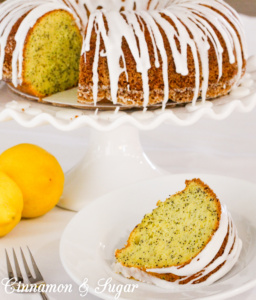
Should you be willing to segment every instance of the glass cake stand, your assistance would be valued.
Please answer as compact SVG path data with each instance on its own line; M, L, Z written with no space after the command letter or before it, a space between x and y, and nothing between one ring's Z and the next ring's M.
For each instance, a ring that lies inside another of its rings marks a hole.
M30 128L50 124L61 131L71 131L86 126L90 126L90 135L89 144L82 161L65 175L66 181L63 195L58 206L71 210L79 211L82 207L95 199L113 190L129 184L163 175L168 173L153 164L148 158L144 152L140 142L139 135L139 130L152 130L164 123L181 126L188 126L194 124L203 117L219 120L227 118L233 111L248 112L252 111L256 105L256 57L250 57L248 72L238 88L234 89L229 95L203 104L199 101L194 107L190 104L175 108L172 103L163 111L159 105L150 110L137 110L131 109L124 111L119 106L106 105L95 107L76 104L76 89L60 93L44 99L44 104L26 99L27 95L16 95L5 83L0 83L0 123L12 119L22 126Z

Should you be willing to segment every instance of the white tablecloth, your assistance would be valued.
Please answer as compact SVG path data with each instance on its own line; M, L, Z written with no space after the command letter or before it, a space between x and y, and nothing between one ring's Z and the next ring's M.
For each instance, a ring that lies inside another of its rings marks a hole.
M164 125L153 131L141 133L141 139L146 153L154 163L172 173L196 173L196 172L225 175L248 180L256 183L256 109L251 113L247 114L235 113L226 120L220 122L204 119L190 127L180 127ZM4 253L4 248L11 250L11 247L30 246L43 275L48 283L57 284L73 283L73 294L57 294L51 295L51 299L66 300L73 300L80 299L78 288L65 272L61 264L59 256L59 244L62 232L75 213L56 208L41 218L30 220L24 220L8 235L0 240L0 281L7 276ZM0 124L0 152L16 144L27 142L40 145L55 155L66 172L81 159L85 153L88 137L88 129L84 128L73 132L67 133L60 132L48 126L32 129L25 129L12 122ZM249 42L249 54L256 54L256 40L255 36L256 18L243 17ZM0 283L0 298L5 300L40 299L40 295L6 295ZM256 287L240 296L231 298L235 300L256 300ZM98 299L91 295L87 295L86 300Z

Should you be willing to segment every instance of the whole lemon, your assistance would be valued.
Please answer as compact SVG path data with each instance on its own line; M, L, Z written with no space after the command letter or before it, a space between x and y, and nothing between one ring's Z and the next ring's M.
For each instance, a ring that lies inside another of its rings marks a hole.
M23 206L23 196L21 191L17 184L9 177L5 173L0 172L0 237L2 237L9 233L19 222L21 218L22 214Z
M58 202L62 194L64 185L64 174L60 165L55 157L45 150L35 145L29 144L20 144L7 150L0 155L0 171L2 171L15 181L23 193L24 205L22 217L27 218L32 218L42 216L53 208Z

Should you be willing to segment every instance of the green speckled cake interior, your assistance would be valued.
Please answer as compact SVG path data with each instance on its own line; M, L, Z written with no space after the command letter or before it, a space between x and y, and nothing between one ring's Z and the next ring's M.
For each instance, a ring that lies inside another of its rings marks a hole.
M24 73L24 82L32 85L32 90L37 93L38 96L44 96L53 94L77 86L79 75L79 63L82 44L82 38L78 28L72 15L67 12L62 10L58 10L50 13L45 16L36 24L28 38L25 52L24 53L24 64L25 68Z
M218 226L220 216L219 203L215 200L213 195L206 189L192 181L184 191L171 197L164 202L160 202L158 207L154 209L152 213L145 215L142 221L134 230L131 234L129 239L130 245L123 249L117 251L117 259L122 265L130 267L160 268L172 266L181 265L189 261L197 255L204 247L208 243Z

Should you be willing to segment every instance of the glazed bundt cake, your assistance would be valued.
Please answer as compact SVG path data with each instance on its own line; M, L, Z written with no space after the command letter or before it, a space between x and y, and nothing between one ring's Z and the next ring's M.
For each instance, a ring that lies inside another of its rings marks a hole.
M224 276L234 265L237 261L242 247L242 242L238 237L236 228L225 206L222 206L213 191L199 179L194 179L190 181L186 181L186 188L182 191L170 197L164 202L157 202L157 208L151 213L145 215L141 223L137 225L130 235L126 246L120 250L115 250L116 262L114 266L115 271L122 274L126 277L168 288L172 288L175 284L190 285L195 284L206 285L210 284Z
M8 0L0 5L0 78L10 83L17 89L40 98L77 86L79 80L78 101L82 103L95 104L100 101L109 101L115 104L144 107L160 102L165 106L168 100L179 103L194 102L199 98L210 99L227 94L233 86L238 84L245 71L246 63L245 40L243 30L237 13L222 0L27 0Z

